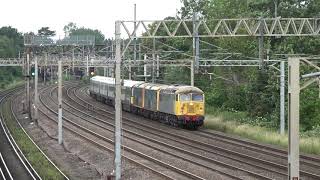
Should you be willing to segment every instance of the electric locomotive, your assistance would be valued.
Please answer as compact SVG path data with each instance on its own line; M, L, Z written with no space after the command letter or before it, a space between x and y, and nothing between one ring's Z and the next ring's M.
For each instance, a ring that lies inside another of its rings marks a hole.
M202 90L196 87L181 85L170 85L147 83L141 81L123 80L121 99L123 110L138 114L148 118L164 122L173 126L178 126L190 129L196 129L203 124L204 118L204 94ZM90 79L90 86L89 90L91 96L110 105L114 105L115 91L115 79L101 76L95 76Z

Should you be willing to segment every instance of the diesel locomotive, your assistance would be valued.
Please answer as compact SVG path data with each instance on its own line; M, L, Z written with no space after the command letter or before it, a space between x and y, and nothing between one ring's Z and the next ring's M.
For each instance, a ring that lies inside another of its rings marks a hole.
M123 110L141 115L147 118L157 120L171 125L192 129L196 129L203 124L204 120L205 107L204 102L204 94L202 90L196 87L181 85L166 85L162 84L146 83L142 81L122 80L122 93L121 98ZM114 105L115 91L115 80L114 78L99 76L95 76L90 79L90 86L89 91L91 96L96 99L110 105Z

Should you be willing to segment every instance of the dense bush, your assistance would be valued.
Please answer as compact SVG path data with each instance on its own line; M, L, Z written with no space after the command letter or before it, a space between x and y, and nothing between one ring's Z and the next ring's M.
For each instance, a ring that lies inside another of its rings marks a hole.
M231 112L243 112L247 116L238 119L238 121L275 128L279 126L280 95L279 84L279 71L265 66L263 71L257 68L243 67L236 68L220 67L215 67L201 72L211 72L211 78L207 75L202 74L195 76L195 85L203 89L206 95L206 103L208 107ZM194 12L200 12L203 18L209 21L210 19L246 17L273 17L275 2L278 6L278 16L283 17L312 17L319 16L320 8L320 2L309 0L305 1L291 0L278 1L270 0L252 0L244 2L239 0L206 0L202 1L186 0L182 0L183 5L180 12L183 18L191 18ZM320 42L320 37L305 37L269 38L265 37L264 46L269 49L269 58L279 59L278 54L319 54ZM300 102L300 119L302 131L308 131L317 132L320 126L320 107L319 88L316 84L301 91ZM233 56L236 59L247 59L251 57L258 57L258 44L256 38L248 37L241 38L200 38L204 41L209 42L215 46L225 50L225 52L241 53L241 57ZM189 51L192 55L192 46L186 46L182 41L163 41L172 45L178 49ZM177 79L186 75L175 70L166 73L165 77L171 77L170 80ZM224 57L214 56L207 52L200 52L200 57L206 59L214 58L221 59ZM303 65L301 66L301 74L316 71ZM220 50L213 47L205 46L200 42L200 48L209 49L214 52Z
M17 57L19 53L23 50L23 39L22 34L17 31L17 29L10 27L3 27L1 28L0 29L0 57L3 58L10 58ZM2 89L6 88L9 84L14 83L13 81L17 80L22 78L22 71L21 67L0 67L0 89Z

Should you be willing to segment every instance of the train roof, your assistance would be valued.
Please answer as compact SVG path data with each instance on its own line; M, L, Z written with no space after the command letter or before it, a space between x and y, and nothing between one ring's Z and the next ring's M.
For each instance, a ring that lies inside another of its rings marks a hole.
M142 84L145 82L141 81L136 81L128 80L124 80L123 86L128 87L132 87L138 84Z
M162 90L161 91L169 93L179 94L196 93L203 94L203 91L202 90L198 88L193 86L179 85L172 85Z
M138 87L153 90L157 90L161 89L162 92L173 93L177 94L190 93L198 93L203 94L203 92L202 90L198 88L193 86L179 85L169 85L150 83L146 83L143 81L124 80L123 82L123 86L126 87ZM108 84L115 84L115 78L100 76L95 76L91 78L91 80L100 82Z
M113 83L114 85L115 81L114 83L114 78L107 77L101 76L95 76L90 79L93 81L95 81L105 83L112 84Z
M139 84L135 85L135 87L144 88L150 90L156 90L163 89L168 87L168 85L161 84L149 83L142 83L144 84Z
M175 92L176 94L191 93L196 93L203 94L204 92L200 89L196 87L192 86L180 86L178 90Z
M91 80L99 82L109 84L113 84L114 86L115 82L115 78L100 76L95 76L91 78ZM128 87L132 87L132 86L144 83L143 81L136 81L128 80L124 80L123 82L123 86Z

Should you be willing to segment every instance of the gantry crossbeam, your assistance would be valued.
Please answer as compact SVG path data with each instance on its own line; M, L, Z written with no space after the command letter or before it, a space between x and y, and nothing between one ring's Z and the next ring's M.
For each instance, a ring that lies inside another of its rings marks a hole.
M23 64L23 59L21 58L0 58L0 67L3 66L22 66Z
M88 61L82 57L75 57L73 60L72 57L60 57L63 66L83 67L87 67L87 65L90 67L114 67L116 61L113 59L107 59L104 57L88 57ZM199 66L202 67L225 66L259 66L259 60L222 60L208 59L204 59L199 61ZM168 60L163 59L159 60L159 67L171 66L184 67L190 67L192 59L186 59ZM59 57L54 56L49 58L44 56L35 56L38 60L38 66L57 66ZM133 60L129 61L129 60L122 61L122 65L126 67L142 67L140 66L146 64L150 66L157 64L151 59L147 59L145 60L137 60L134 62ZM25 59L19 58L12 58L10 59L0 59L0 66L23 66L23 60ZM265 63L275 63L280 62L280 60L266 60Z
M61 46L91 46L95 45L95 36L91 35L81 35L65 37L62 39L60 39L56 40L49 36L45 36L29 35L24 35L24 45L27 46L52 46L56 45Z
M218 19L209 21L205 20L199 20L195 22L192 20L165 20L145 21L120 21L122 26L129 38L135 38L135 34L142 32L142 35L137 38L158 38L181 37L194 37L193 28L193 23L197 24L195 29L198 33L198 37L224 37L259 36L277 36L275 37L284 36L318 36L320 31L319 20L318 18L242 18L240 19ZM136 27L131 25L136 22Z

